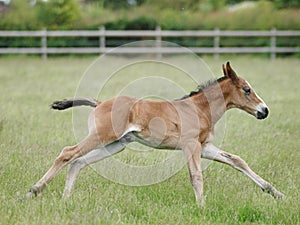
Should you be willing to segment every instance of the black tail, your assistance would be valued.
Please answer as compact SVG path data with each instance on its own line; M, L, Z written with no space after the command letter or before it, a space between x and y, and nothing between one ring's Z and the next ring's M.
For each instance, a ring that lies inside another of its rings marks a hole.
M54 109L58 110L62 110L73 107L78 106L86 106L97 107L101 102L98 101L94 99L84 98L75 98L73 99L65 99L61 101L56 101L51 104L51 108Z

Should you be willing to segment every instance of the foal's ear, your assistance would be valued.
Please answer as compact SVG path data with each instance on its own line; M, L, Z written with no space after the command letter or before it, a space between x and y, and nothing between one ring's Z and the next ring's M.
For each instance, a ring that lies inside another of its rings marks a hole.
M224 76L228 77L228 74L224 64L222 64L222 68Z
M231 68L230 63L231 62L227 62L226 64L226 68L223 63L222 67L224 76L229 77L235 84L238 81L238 77L233 69Z

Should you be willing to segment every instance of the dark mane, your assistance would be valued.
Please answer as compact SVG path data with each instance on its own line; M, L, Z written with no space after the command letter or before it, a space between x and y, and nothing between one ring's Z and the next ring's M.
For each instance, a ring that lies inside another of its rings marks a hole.
M222 76L224 77L221 77L217 79L212 79L204 83L198 85L196 90L195 91L191 91L190 94L186 95L179 99L177 100L180 100L188 98L197 94L203 91L209 87L226 79L228 78L226 76Z

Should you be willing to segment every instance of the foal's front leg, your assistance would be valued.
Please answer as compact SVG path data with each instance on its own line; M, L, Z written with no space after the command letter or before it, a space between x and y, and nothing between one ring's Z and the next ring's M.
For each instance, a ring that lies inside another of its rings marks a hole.
M197 204L203 206L205 205L205 200L203 194L203 178L200 163L201 148L201 144L197 141L192 141L185 145L185 146L183 150L186 158L190 176L191 183L193 187L196 199Z
M231 166L239 171L243 173L247 176L259 186L263 191L268 193L270 194L275 198L282 198L285 196L269 183L262 178L253 171L250 168L245 161L238 156L221 150L211 144L208 144L203 148L201 157L208 159L224 163Z

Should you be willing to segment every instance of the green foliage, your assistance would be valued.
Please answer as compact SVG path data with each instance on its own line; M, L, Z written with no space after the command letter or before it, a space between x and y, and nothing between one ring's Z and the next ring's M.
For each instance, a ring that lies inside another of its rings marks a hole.
M27 1L21 0L13 0L11 4L9 9L5 12L4 13L0 19L0 30L32 30L39 29L40 27L40 23L36 18L36 12L37 14L36 8L30 6Z
M127 18L123 18L115 21L111 21L106 23L105 24L106 29L117 30L124 30L128 22Z
M48 29L56 29L60 28L67 29L71 29L74 25L75 22L80 19L81 14L78 3L74 0L50 0L52 1L44 2L39 1L38 8L39 8L38 13L37 19Z
M223 14L215 17L216 21L209 21L209 22L217 24L220 29L235 30L260 30L271 29L276 26L276 17L273 16L277 13L273 6L270 2L262 1L257 3L257 5L253 8L244 9L229 13L229 12ZM286 18L280 18L284 20ZM213 17L209 17L209 19L211 18ZM289 26L288 24L285 25Z
M5 12L0 21L0 29L5 30L35 30L43 28L52 29L72 29L74 23L78 21L81 17L81 12L79 8L79 5L76 0L53 0L46 2L38 1L36 6L31 6L28 1L18 0L13 0L8 12Z
M0 30L38 30L44 28L49 30L70 29L89 29L96 30L103 25L109 30L154 30L158 24L164 30L211 30L217 27L222 30L269 30L273 28L280 30L300 30L300 17L299 10L295 9L277 9L288 6L279 4L288 3L295 6L294 1L258 1L255 6L235 11L228 11L224 4L230 2L227 0L190 0L186 1L180 0L171 1L149 0L132 0L130 4L126 1L119 1L130 5L125 7L118 5L118 1L104 1L87 0L81 3L81 9L77 0L53 0L46 2L38 1L37 5L31 7L26 1L20 0L13 0L10 8L0 20ZM100 45L98 38L48 38L48 46L66 47L73 46L91 47ZM240 46L269 46L270 42L269 39L257 37L253 38L233 38L222 38L221 43L221 47ZM171 41L183 46L208 47L213 46L213 38L199 38L179 37L177 38L164 38L164 40ZM21 39L7 38L1 38L1 47L31 47L40 46L41 42L35 38L25 38ZM106 39L106 44L111 47L118 46L133 41L140 40L137 38L118 37L118 38L111 37ZM277 39L278 46L288 46L292 47L299 46L299 37L291 38L289 40L279 37ZM114 4L114 6L109 6L106 4ZM229 1L232 2L242 2L240 1Z
M164 7L158 8L154 7L161 4L167 4L163 1L156 4L156 0L152 1L147 1L147 3L152 2L155 6L151 7L136 9L132 14L130 10L121 13L115 12L122 16L117 19L106 23L108 29L126 29L129 23L138 23L141 19L140 12L146 13L145 17L146 17L148 21L152 19L165 30L173 30L206 29L213 29L217 27L223 30L260 30L271 29L275 27L279 29L300 29L300 13L296 10L277 10L272 2L264 1L260 1L252 8L248 8L232 12L228 11L224 9L224 1L205 0L200 3L196 11L184 9L185 10L171 9L175 7ZM215 12L207 13L214 10ZM133 17L136 13L137 17Z
M130 5L127 0L113 0L115 1L108 0L104 0L104 2L103 6L106 8L116 9L129 8L130 6Z
M231 5L240 3L245 1L249 1L247 0L226 0L227 5L228 4L232 4Z
M146 0L112 0L103 0L103 6L104 8L115 9L113 10L120 9L127 9L131 7L142 5ZM96 0L88 0L91 1L98 1ZM100 2L102 2L101 0Z
M126 19L128 18L123 18L119 20L106 23L105 25L106 29L119 30L154 30L156 27L157 23L155 19L151 17L141 16L142 17L135 18L131 20Z
M300 8L300 1L298 0L273 0L277 8L281 9L284 8Z
M183 10L195 10L198 8L199 0L176 0L172 1L168 0L169 1L153 0L146 0L146 5L150 5L157 8L161 10L164 9L168 9L180 11Z
M132 30L154 30L157 24L156 20L152 17L149 17L143 16L134 19L128 22L126 27L125 28L125 29Z
M225 0L202 0L201 2L200 0L199 9L203 12L210 12L219 10L224 8L226 3Z
M178 13L178 11L169 9L165 10L164 10L159 19L159 23L163 30L176 30L193 29L193 28L199 21L195 18L193 18L192 14L191 14L187 12L182 12ZM186 26L188 23L188 29L187 26Z
M298 10L294 9L281 9L288 7L297 7L298 0L284 1L277 0L269 1L258 1L253 8L241 9L233 12L227 11L226 4L242 2L237 0L178 0L172 1L148 0L135 0L130 1L126 0L113 1L105 0L98 1L94 0L87 0L81 3L81 9L77 0L53 0L46 2L39 0L37 4L32 7L26 1L16 0L12 2L11 9L2 16L0 23L0 29L5 30L31 30L45 28L53 30L58 29L97 29L104 24L109 29L145 29L143 30L155 29L156 25L160 25L164 29L174 30L191 29L213 29L217 27L221 29L246 29L257 30L270 29L274 27L281 29L300 29L300 15Z

